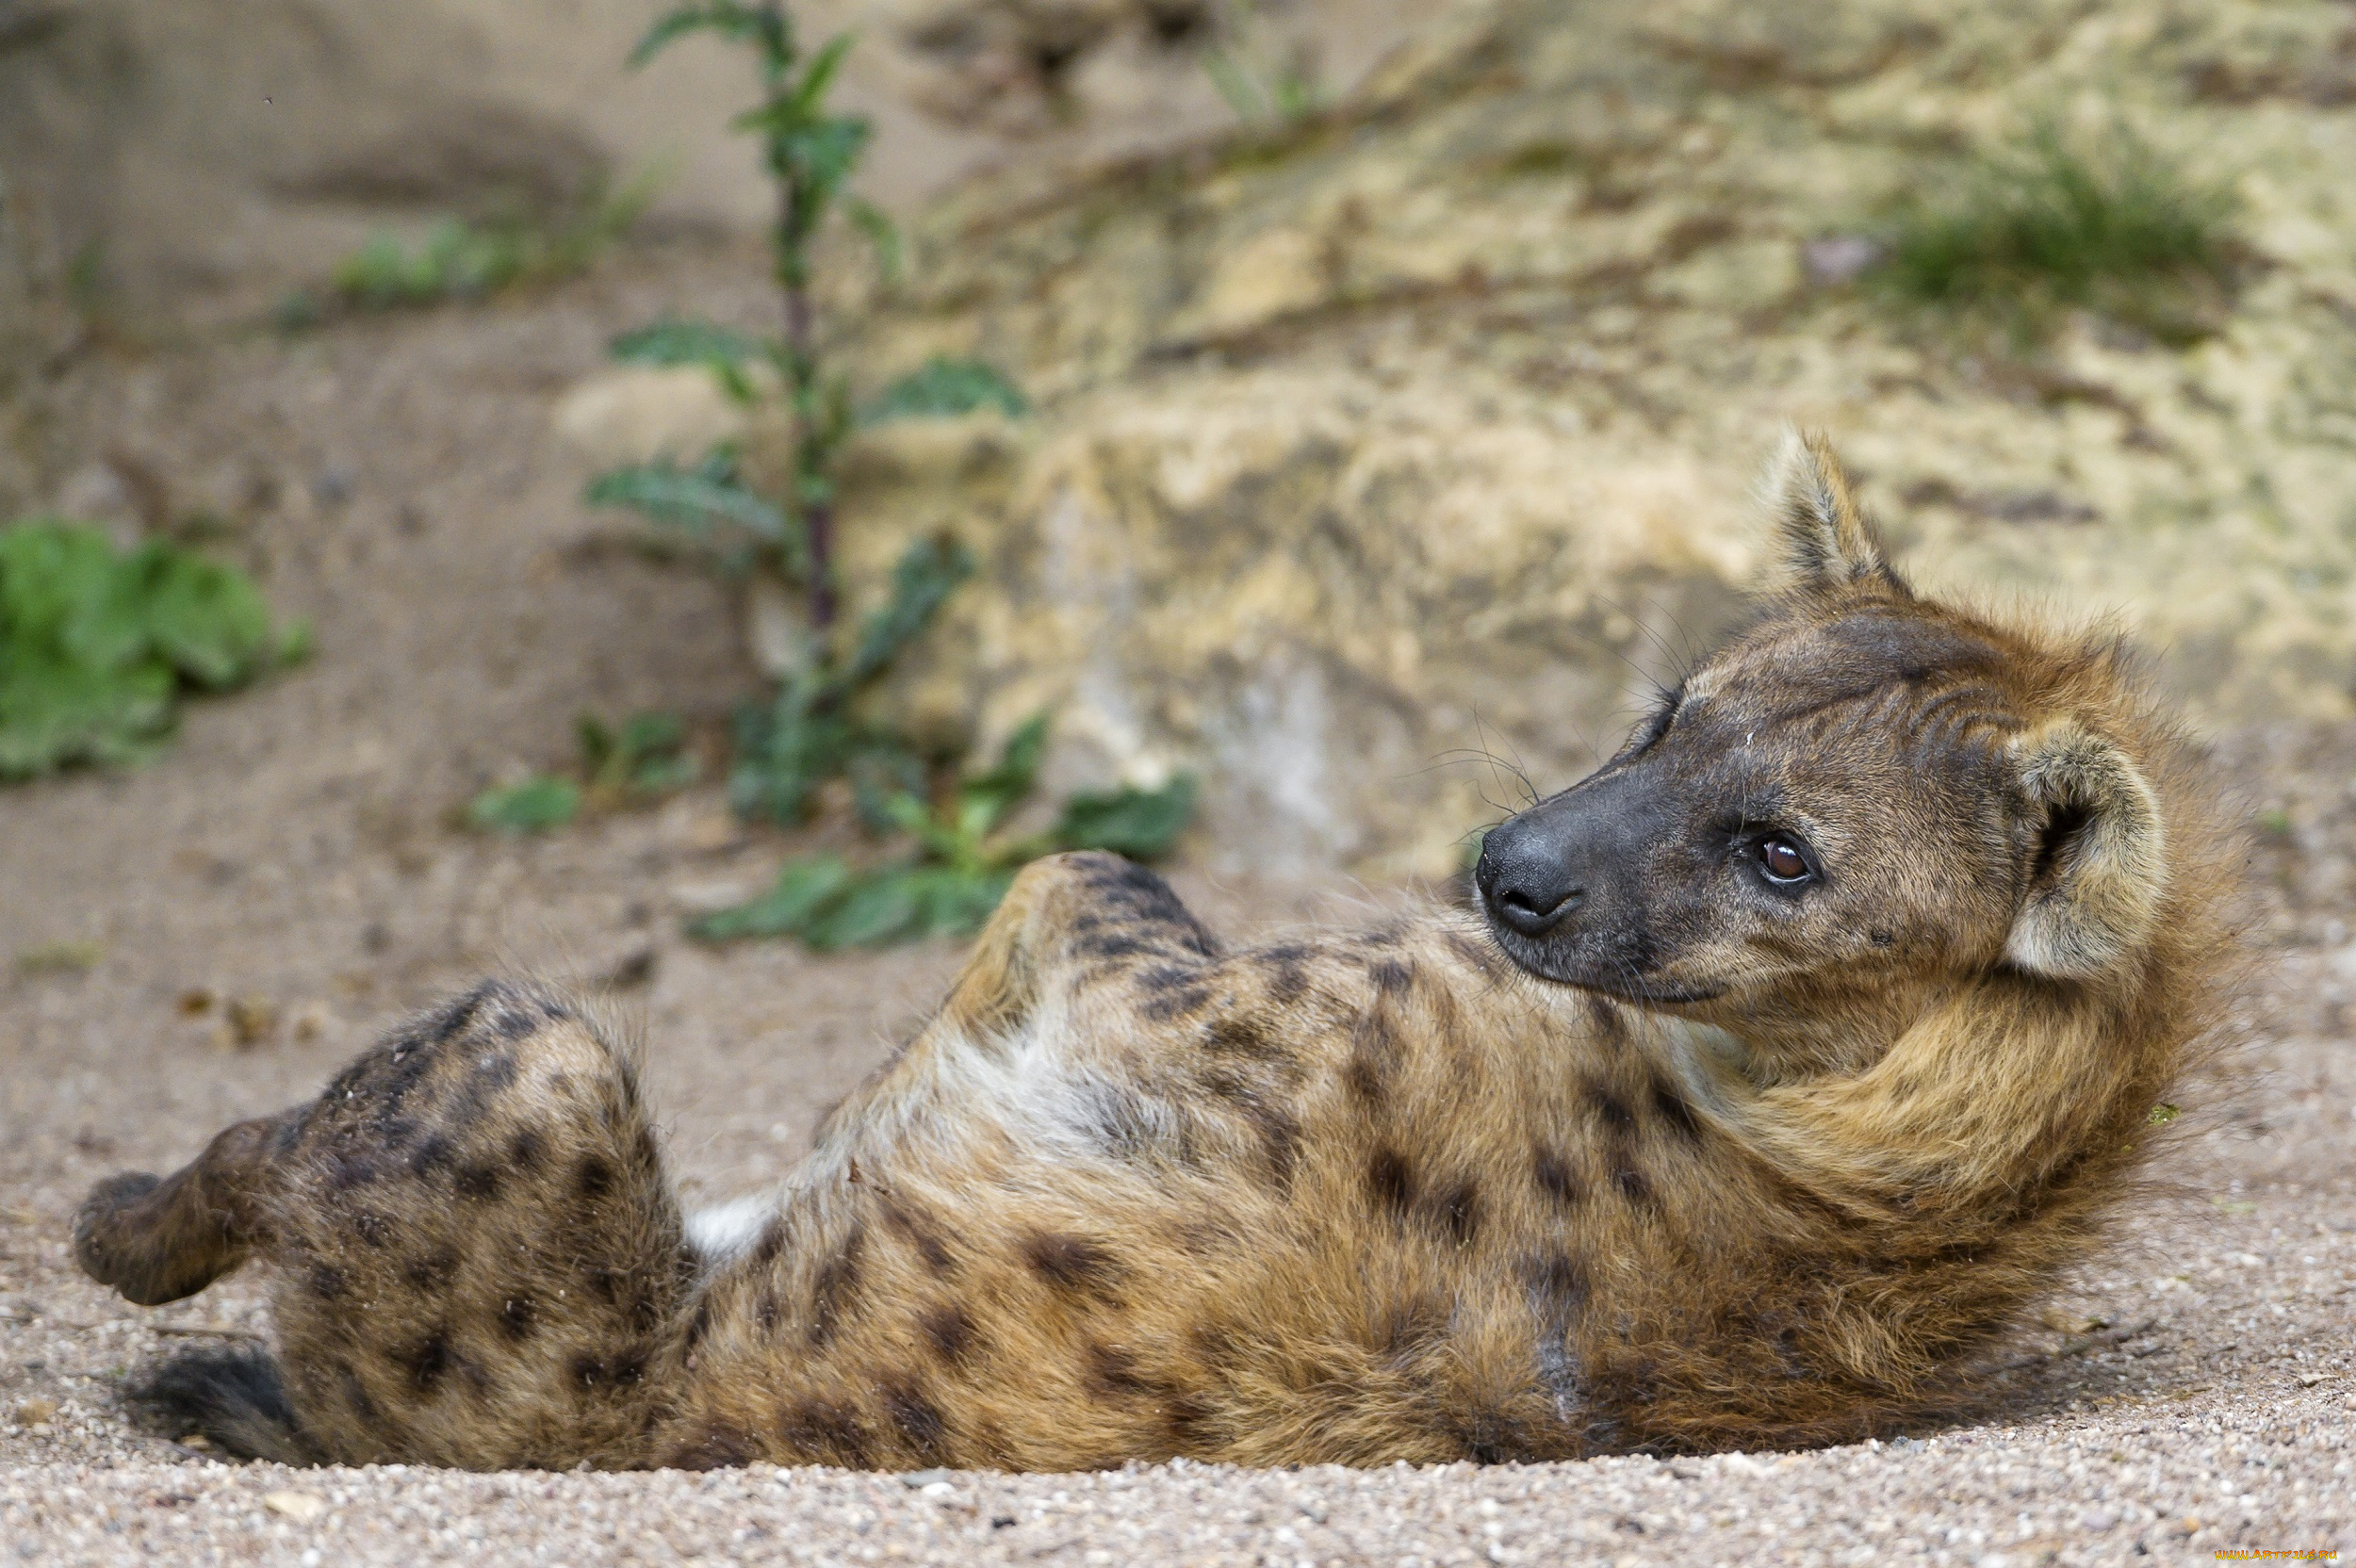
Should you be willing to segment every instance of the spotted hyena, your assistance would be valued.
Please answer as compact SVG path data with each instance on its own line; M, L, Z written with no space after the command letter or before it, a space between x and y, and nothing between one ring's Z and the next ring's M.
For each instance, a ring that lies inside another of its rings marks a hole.
M1972 1362L2086 1245L2149 1142L2140 1130L2206 1022L2224 953L2219 840L2184 743L2136 693L2117 645L1926 601L1895 573L1821 442L1791 445L1774 491L1788 580L1749 629L1688 676L1603 768L1490 832L1472 906L1242 946L1222 945L1152 874L1105 854L1055 857L1023 873L932 1021L835 1114L776 1194L694 1219L681 1214L626 1050L564 993L495 980L401 1027L302 1107L230 1128L175 1176L117 1175L90 1195L75 1231L87 1271L143 1304L182 1298L254 1256L273 1266L276 1349L168 1366L156 1388L238 1451L299 1460L556 1466L723 1465L756 1461L1061 1470L1181 1455L1253 1463L1525 1459L1831 1438L1885 1429L1954 1396Z

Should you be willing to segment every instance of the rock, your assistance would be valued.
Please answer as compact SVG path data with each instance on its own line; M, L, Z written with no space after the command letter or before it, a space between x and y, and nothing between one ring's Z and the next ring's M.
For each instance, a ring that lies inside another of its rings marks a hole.
M603 468L666 459L693 463L717 443L741 438L748 426L744 409L726 396L712 374L701 367L623 366L597 373L573 385L558 400L551 413L552 428L567 444Z
M2265 6L2223 3L2160 29L2156 0L2053 13L2070 46L2045 55L2014 22L1916 0L1832 3L1786 24L1735 0L1466 7L1321 122L1087 182L1018 208L1004 187L976 187L917 228L914 281L855 333L845 362L876 384L939 351L978 352L1011 370L1039 407L1020 426L949 420L864 433L844 464L845 561L854 604L871 603L908 538L949 528L985 563L890 696L924 721L996 740L1040 708L1058 713L1055 785L1202 772L1211 857L1225 867L1444 873L1471 830L1539 790L1563 785L1609 750L1649 694L1737 621L1766 577L1748 490L1786 420L1826 427L1923 585L2087 618L2112 612L2155 656L2161 681L2215 724L2356 713L2356 582L2339 394L2356 376L2356 213L2334 195L2356 133L2295 94L2264 106L2204 99L2137 122L2198 172L2252 168L2236 232L2262 255L2217 334L2176 351L2078 321L2033 354L2006 358L1859 294L1809 290L1809 246L1940 171L1925 136L1990 143L2080 90L2168 105L2197 61L2268 49Z
M325 1498L307 1492L288 1490L268 1492L262 1498L264 1507L301 1525L315 1522L326 1513L329 1506Z

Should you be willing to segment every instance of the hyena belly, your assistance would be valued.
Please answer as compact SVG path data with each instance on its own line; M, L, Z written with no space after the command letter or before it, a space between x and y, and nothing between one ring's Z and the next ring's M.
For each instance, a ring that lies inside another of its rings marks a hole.
M712 1273L681 1339L688 1372L663 1461L690 1466L763 1459L908 1468L944 1464L1065 1470L1185 1455L1253 1463L1560 1456L1588 1447L1566 1340L1580 1284L1513 1127L1557 1092L1486 1067L1458 1022L1460 991L1496 979L1435 926L1376 948L1284 944L1223 953L1162 942L1134 953L1126 923L1104 956L1068 952L992 1029L954 1004L904 1059L843 1111L766 1222ZM1516 1146L1511 1177L1489 1182L1457 1119Z

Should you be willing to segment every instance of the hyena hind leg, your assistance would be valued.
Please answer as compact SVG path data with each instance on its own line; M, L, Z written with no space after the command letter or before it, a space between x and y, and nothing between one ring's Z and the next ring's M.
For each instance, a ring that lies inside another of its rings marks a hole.
M148 1384L148 1396L236 1452L335 1462L407 1462L472 1468L637 1462L679 1369L678 1330L694 1264L627 1053L596 1022L550 989L495 981L404 1026L351 1066L311 1105L229 1131L190 1168L168 1179L116 1177L94 1191L76 1225L85 1268L141 1301L188 1293L253 1253L272 1264L276 1366L236 1357L185 1358Z

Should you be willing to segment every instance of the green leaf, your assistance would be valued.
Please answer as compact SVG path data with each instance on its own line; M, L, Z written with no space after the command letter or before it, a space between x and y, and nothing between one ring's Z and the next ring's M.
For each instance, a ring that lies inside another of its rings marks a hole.
M761 356L763 348L756 338L707 321L668 319L614 337L609 344L609 355L619 362L662 366L703 365L740 365Z
M997 368L979 359L935 356L917 370L891 384L860 411L861 423L874 424L900 418L959 416L985 408L995 408L1009 417L1023 417L1031 408L1023 393Z
M583 497L589 504L629 507L654 521L701 534L723 523L737 526L766 543L785 547L790 564L798 562L801 552L801 532L777 506L744 485L737 477L732 455L718 453L692 470L664 461L608 470L592 481Z
M1126 788L1104 793L1076 793L1068 800L1052 836L1063 849L1107 849L1138 860L1151 860L1166 853L1192 817L1198 786L1193 776L1180 774L1158 791Z
M849 946L879 944L917 934L927 907L923 878L913 868L900 866L870 874L853 883L840 899L816 911L803 923L800 933L813 948L823 951Z
M788 863L772 890L750 903L710 914L690 924L690 934L708 941L799 934L815 915L838 902L852 883L851 872L840 857L823 856Z
M960 826L975 839L988 833L1033 790L1049 734L1050 715L1042 710L1009 735L997 764L988 772L968 778L959 785L960 802L964 808Z
M266 601L244 574L156 542L142 548L133 559L130 569L141 576L147 630L155 650L192 682L220 691L244 682L264 668L273 657L273 632Z
M829 39L812 57L790 101L795 111L805 116L817 114L845 56L856 41L856 33L845 32Z
M854 689L881 673L925 628L949 594L975 570L973 558L963 547L944 537L916 540L895 564L891 593L888 601L862 621L858 641L840 679L844 690Z
M682 7L655 21L631 52L627 62L631 69L641 68L675 41L697 31L710 31L725 38L756 42L766 64L791 61L793 51L789 23L777 12L744 7L730 0L712 0L706 5Z
M272 664L282 643L259 594L243 575L157 540L123 555L95 528L36 519L0 528L0 777L23 777L74 763L127 764L150 756L172 725L175 697L184 683L215 690L237 684Z
M465 813L469 825L479 830L511 834L537 833L567 825L577 815L581 803L581 788L570 780L552 776L539 776L516 785L486 791L470 802Z
M2181 1108L2173 1103L2160 1102L2151 1107L2147 1117L2147 1123L2152 1125L2166 1125L2178 1119L2183 1114Z

